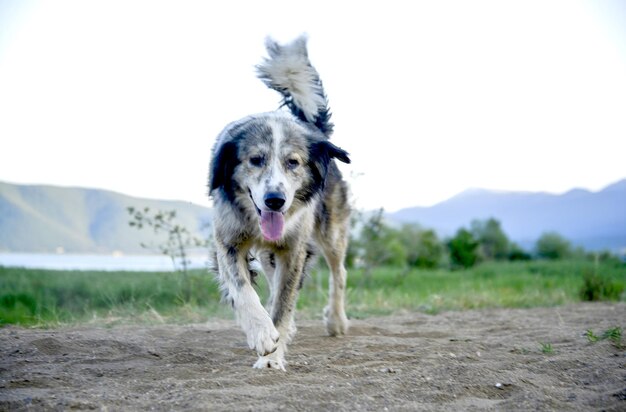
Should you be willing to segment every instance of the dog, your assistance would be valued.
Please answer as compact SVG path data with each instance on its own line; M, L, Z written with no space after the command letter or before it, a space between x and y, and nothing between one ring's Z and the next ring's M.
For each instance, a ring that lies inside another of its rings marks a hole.
M347 273L344 264L349 235L350 210L348 188L335 162L351 163L348 153L329 141L333 128L327 97L317 72L309 61L306 35L286 44L280 44L270 38L265 39L268 56L256 68L258 77L270 88L279 92L284 100L276 111L252 115L228 124L218 137L212 151L208 187L214 205L213 228L214 239L212 252L218 281L225 301L231 304L239 324L245 333L249 347L260 356L253 367L285 370L285 352L296 331L294 320L296 299L310 265L320 250L330 269L329 304L324 310L325 327L329 335L338 336L347 333L348 325L344 304ZM266 311L253 287L255 271L250 268L251 256L257 259L271 289Z

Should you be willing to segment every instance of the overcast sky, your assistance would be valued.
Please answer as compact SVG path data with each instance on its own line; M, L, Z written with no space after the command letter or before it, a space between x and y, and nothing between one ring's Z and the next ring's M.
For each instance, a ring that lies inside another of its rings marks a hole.
M561 192L577 187L597 190L626 176L626 1L455 1L301 2L288 1L224 2L191 1L0 1L0 180L18 183L36 183L103 188L141 197L185 200L209 206L206 187L210 150L217 134L229 122L253 113L275 110L280 97L255 78L254 67L265 53L263 43L268 34L284 42L308 32L310 57L320 73L329 97L335 125L334 143L349 151L354 163L342 169L351 182L357 205L362 208L384 207L390 211L414 205L432 205L468 188Z

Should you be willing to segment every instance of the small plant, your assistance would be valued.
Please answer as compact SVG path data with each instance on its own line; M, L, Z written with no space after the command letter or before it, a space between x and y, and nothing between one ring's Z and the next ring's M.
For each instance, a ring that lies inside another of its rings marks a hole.
M509 351L512 353L522 355L527 355L531 353L531 352L529 349L525 348L515 348Z
M616 347L621 347L622 329L619 327L614 327L605 331L602 336L603 339L607 339L611 341Z
M622 343L621 345L622 331L621 327L615 327L607 329L602 334L599 338L591 329L586 331L585 335L590 342L594 343L600 340L610 340L613 345L619 349L623 347Z
M188 273L190 261L188 257L188 248L197 247L208 247L208 241L200 239L192 235L187 228L175 222L176 214L176 210L166 211L158 210L151 215L148 206L141 210L133 207L128 207L127 210L132 219L129 223L130 227L135 227L141 230L144 226L153 228L155 233L165 232L168 236L166 241L161 244L155 245L149 245L141 243L142 247L148 249L156 249L161 253L171 258L174 269L182 273L183 277L184 293L183 301L188 302L191 295Z
M544 354L553 354L554 352L554 350L552 345L553 344L540 342L541 348L541 352Z
M588 339L588 341L593 343L597 342L600 338L596 335L594 333L591 329L589 329L585 332L584 336Z

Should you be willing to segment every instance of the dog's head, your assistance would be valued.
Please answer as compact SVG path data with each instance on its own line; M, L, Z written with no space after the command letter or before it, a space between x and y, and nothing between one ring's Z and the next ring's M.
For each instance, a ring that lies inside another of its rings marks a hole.
M229 126L222 134L215 149L211 170L210 189L214 196L216 191L227 200L257 215L262 235L267 241L276 241L282 238L286 219L292 216L301 208L306 206L322 192L331 162L335 159L348 163L350 162L347 152L331 143L321 131L283 112L275 112L250 117Z
M326 96L318 74L309 61L304 35L287 45L281 45L270 39L265 42L269 56L257 68L258 76L266 85L282 94L283 104L291 113L280 111L251 116L229 125L220 135L214 149L210 174L209 191L212 196L218 196L258 216L261 233L267 241L276 241L282 238L286 219L294 215L297 211L311 203L324 189L327 174L334 158L349 164L348 153L328 141L333 129Z

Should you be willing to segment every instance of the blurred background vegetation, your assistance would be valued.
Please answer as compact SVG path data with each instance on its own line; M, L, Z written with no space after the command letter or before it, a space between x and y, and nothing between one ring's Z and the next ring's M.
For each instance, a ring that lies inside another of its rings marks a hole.
M358 213L353 219L353 234L346 262L349 269L347 296L347 315L352 318L406 311L432 312L494 307L517 307L550 306L585 301L605 300L626 301L626 262L609 252L590 252L572 246L569 241L556 233L544 233L536 242L533 250L525 250L509 240L496 219L473 220L468 227L459 228L452 238L441 239L433 230L414 225L392 226L384 221L383 210L365 216ZM0 267L0 324L34 325L47 327L61 324L90 323L101 325L124 323L201 322L210 317L232 317L230 306L221 304L217 285L207 269L193 270L179 264L173 272L58 271ZM328 271L321 259L305 283L298 302L299 317L319 319L327 300ZM146 213L138 219L135 210L129 212L135 227L144 226L179 234L184 230L175 224L168 226L155 219L152 225L146 223ZM188 244L169 243L162 253L171 252L173 263ZM263 299L267 296L267 286L260 276L258 290Z
M516 243L511 241L503 230L499 221L493 218L482 220L473 220L468 227L460 227L453 237L441 240L434 231L415 224L406 224L397 227L386 223L382 209L365 218L360 214L353 219L354 233L347 259L348 266L365 267L371 268L381 266L400 266L425 269L442 268L453 270L472 267L483 262L526 261L541 259L552 260L572 259L581 260L620 261L620 257L608 251L586 251L580 247L575 247L565 238L554 232L545 232L537 240L533 249L525 250Z

